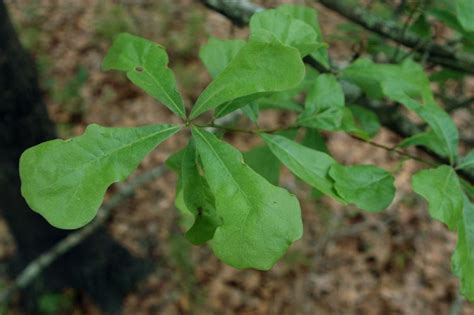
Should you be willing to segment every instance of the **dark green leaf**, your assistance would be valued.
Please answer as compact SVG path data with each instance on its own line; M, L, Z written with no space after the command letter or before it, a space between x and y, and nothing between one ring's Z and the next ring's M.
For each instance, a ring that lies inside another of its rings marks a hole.
M379 131L381 126L377 116L374 112L363 107L354 105L348 107L351 110L354 121L354 123L359 129L364 131L370 138L374 137Z
M251 167L255 171L266 179L271 183L277 186L279 182L280 170L280 162L270 150L267 146L260 146L254 148L249 151L243 153L245 163Z
M217 214L215 208L215 200L205 179L199 172L199 166L194 141L191 139L186 149L182 160L181 177L183 199L187 209L195 216L195 220L194 224L186 234L186 238L193 244L202 244L213 238L216 228L222 223Z

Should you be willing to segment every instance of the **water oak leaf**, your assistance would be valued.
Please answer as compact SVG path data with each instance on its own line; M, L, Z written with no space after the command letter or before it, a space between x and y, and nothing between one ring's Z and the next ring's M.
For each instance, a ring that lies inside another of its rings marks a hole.
M319 24L317 12L313 9L302 5L284 4L277 7L276 10L283 13L287 14L294 18L302 21L306 23L312 27L315 31L319 40L322 41L323 37ZM326 45L322 45L310 54L314 58L326 67L329 67L329 60L328 53Z
M442 165L436 168L423 170L415 174L412 178L412 186L414 191L428 201L430 215L435 219L447 225L451 229L455 229L461 217L463 208L463 196L459 180L454 170L450 166Z
M231 62L208 86L199 97L194 106L190 116L191 119L195 118L204 112L208 110L235 99L255 94L255 98L266 92L275 92L290 89L296 87L303 80L305 71L304 65L297 50L276 42L266 43L251 41L242 48ZM247 99L248 103L252 99Z
M442 156L447 156L450 154L446 150L443 141L431 130L426 131L418 133L410 137L406 138L398 144L399 147L404 148L411 146L423 146Z
M214 78L223 71L234 58L246 42L240 39L234 40L223 40L211 37L207 43L201 47L199 52L199 56L201 60L212 77Z
M168 67L168 55L163 47L151 41L126 33L122 33L117 36L107 54L101 67L105 70L118 70L126 72L127 77L136 85L141 88L158 101L162 103L172 111L182 118L186 117L184 105L182 98L176 88L176 82L173 73Z
M393 175L382 169L371 165L364 165L346 166L338 164L334 164L329 171L329 174L335 182L334 186L338 194L345 200L350 203L354 203L357 207L370 212L375 212L380 211L388 207L392 201L395 194L394 179Z
M29 206L44 217L49 223L58 228L71 229L82 227L93 219L101 203L107 188L113 183L123 180L133 172L143 158L159 144L177 132L181 127L172 125L155 125L133 128L108 128L93 124L88 126L83 135L67 140L51 140L27 149L20 158L21 191Z
M460 278L461 286L461 292L465 297L471 301L474 301L474 206L470 201L468 197L464 195L463 211L462 216L457 227L458 233L458 239L455 251L452 257L452 264L453 272Z
M460 23L465 30L469 32L474 32L474 1L470 0L456 0L456 11L457 17Z
M250 23L250 38L253 40L263 41L265 42L269 40L272 41L276 39L285 45L293 47L297 49L303 57L313 52L321 46L318 35L314 29L308 24L287 14L281 13L280 11L273 9L268 9L254 14L251 18Z
M280 174L280 162L270 150L267 146L257 146L246 152L243 152L244 161L248 165L255 171L266 179L271 183L278 186Z
M474 168L474 149L472 149L469 153L460 160L457 167L460 169L470 169Z
M325 194L343 203L344 202L335 191L333 186L334 182L329 176L328 172L331 166L337 163L333 158L326 153L311 149L291 140L279 135L263 134L259 134L276 157L294 174L299 178Z
M377 116L374 112L365 108L361 106L356 105L348 106L352 114L354 120L354 124L359 127L358 128L366 133L368 137L372 138L380 131L381 125Z
M200 174L198 158L193 138L191 139L184 153L181 165L181 185L183 198L186 208L194 215L195 219L193 226L185 233L186 238L193 244L201 244L206 242L212 238L217 227L220 223L220 220L216 213L214 197L204 177Z
M344 106L345 102L344 97L344 93L341 86L333 74L322 74L316 79L315 83L307 95L305 102L305 110L298 116L298 124L306 127L310 127L325 130L336 130L340 127L344 111Z
M385 82L383 86L384 93L391 99L400 103L410 110L414 111L416 114L428 124L434 134L439 139L435 142L443 144L435 151L444 153L443 155L448 157L451 163L456 161L458 152L459 136L457 128L451 117L440 107L433 101L422 104L409 96L398 87L398 83L394 82Z
M204 168L204 175L215 198L215 205L218 216L222 218L223 222L216 230L211 245L216 256L226 263L237 268L251 268L269 270L286 251L293 241L298 240L302 235L302 225L300 209L298 201L294 196L284 189L271 184L245 164L241 153L230 145L223 142L208 132L201 129L193 128L193 137Z
M368 59L362 58L356 61L348 67L343 70L342 77L356 84L370 97L376 99L380 99L385 95L382 87L385 82L394 83L398 85L397 89L412 97L421 97L426 100L432 100L433 98L429 81L422 67L418 64L409 59L405 60L402 64L378 64Z

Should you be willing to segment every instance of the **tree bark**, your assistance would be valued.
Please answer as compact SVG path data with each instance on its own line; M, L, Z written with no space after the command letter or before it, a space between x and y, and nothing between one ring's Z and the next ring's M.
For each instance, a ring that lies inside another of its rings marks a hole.
M55 137L54 126L50 120L39 88L35 64L27 52L22 48L8 15L4 2L0 0L0 209L16 241L17 253L11 268L11 275L17 274L26 264L66 236L69 232L54 228L28 207L20 193L20 181L18 173L18 163L21 153L29 147ZM59 259L25 292L24 304L30 311L36 307L37 296L42 293L58 290L64 287L72 287L90 296L104 311L116 313L126 293L151 270L151 264L130 255L128 251L110 237L103 227L83 243Z

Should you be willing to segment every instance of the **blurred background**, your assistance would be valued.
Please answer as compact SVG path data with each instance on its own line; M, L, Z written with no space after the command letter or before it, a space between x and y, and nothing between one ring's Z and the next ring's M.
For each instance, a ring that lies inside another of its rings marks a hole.
M12 292L0 310L1 314L343 314L474 314L474 304L463 301L458 292L459 282L451 273L450 258L457 239L445 227L429 218L426 204L410 190L410 175L422 166L412 161L402 161L398 155L355 141L343 133L324 134L329 151L342 163L371 163L396 172L397 196L390 208L378 214L366 214L353 207L343 207L328 199L314 196L310 188L282 169L281 185L296 193L301 203L304 220L304 237L292 246L284 258L270 271L236 270L219 262L207 246L194 247L184 238L180 215L174 206L176 175L164 170L161 176L136 190L131 196L112 209L110 217L77 247L63 255L19 293ZM211 80L198 56L199 48L211 36L222 38L245 38L249 32L198 1L184 0L9 0L0 7L3 25L8 13L22 47L30 54L33 63L25 56L7 72L3 67L1 83L11 85L19 81L17 71L37 72L22 77L32 102L22 100L24 108L19 115L34 111L42 122L40 126L32 116L14 128L28 129L34 140L23 142L14 137L23 131L17 130L9 136L5 128L0 132L5 143L26 143L13 156L28 146L52 137L67 138L81 134L89 123L97 123L106 126L137 126L151 123L180 122L169 111L131 83L120 73L100 71L101 62L115 35L122 32L137 34L165 46L182 95L188 108ZM21 199L14 200L16 165L4 161L2 186L0 228L0 289L8 288L25 265L68 233L55 231L29 210L20 218ZM358 56L369 55L382 63L398 45L363 29L315 1L269 1L255 1L262 7L273 7L285 2L310 5L318 11L320 23L332 62L337 67L343 67ZM445 102L467 100L474 96L474 77L456 71L440 69L427 64L434 86L443 96ZM418 0L336 0L348 6L361 7L380 18L397 21L402 25L413 13L421 17ZM414 31L429 32L436 42L447 45L458 38L456 31L434 14L425 14L424 21L405 23ZM134 176L163 164L168 156L186 144L186 133L182 134L163 144L145 159ZM472 101L451 111L462 135L464 151L472 147L474 131ZM272 128L289 122L295 117L286 112L268 110L262 113L259 122L261 127ZM228 134L225 138L244 152L260 143L252 135ZM390 147L399 142L399 136L383 127L374 140ZM423 1L429 6L442 8L448 1ZM0 32L0 48L5 49L7 34ZM44 105L51 123L38 111ZM242 117L238 124L251 126L249 120Z

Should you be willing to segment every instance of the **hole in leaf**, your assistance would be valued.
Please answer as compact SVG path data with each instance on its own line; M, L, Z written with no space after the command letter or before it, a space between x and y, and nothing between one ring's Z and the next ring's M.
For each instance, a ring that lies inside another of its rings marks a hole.
M143 72L144 70L142 67L138 66L136 66L135 69L136 72Z

